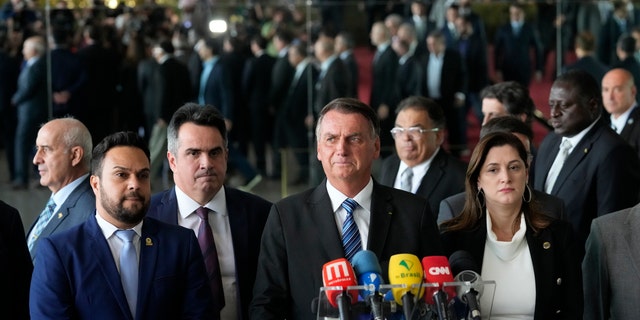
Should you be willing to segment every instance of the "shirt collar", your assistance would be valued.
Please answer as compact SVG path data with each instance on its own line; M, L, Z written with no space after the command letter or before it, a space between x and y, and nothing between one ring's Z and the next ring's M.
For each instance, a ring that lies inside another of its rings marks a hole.
M114 235L116 231L121 230L112 224L107 221L98 214L95 215L97 223L103 234L106 239L110 238ZM144 219L132 228L127 230L133 230L141 238L141 231Z
M337 55L331 55L331 56L327 58L324 62L321 63L321 70L326 71L329 67L334 61L337 57Z
M373 186L373 181L371 177L368 183L355 197L351 198L356 201L359 206L370 212L372 198ZM338 190L327 180L326 182L326 186L332 205L332 209L335 213L341 206L341 205L348 197Z
M572 147L570 148L569 152L570 154L573 150L578 144L586 134L600 119L599 115L598 118L586 128L584 129L580 132L572 137L564 137L563 136L562 141L567 140L570 142Z
M417 173L422 172L426 173L435 157L440 150L439 146L432 155L431 157L424 161L412 167L412 170L414 174L414 176L417 176ZM405 169L409 167L405 162L401 160L398 172L404 172Z
M185 193L177 186L175 186L175 190L178 207L179 215L184 219L195 212L201 206L209 209L212 211L225 215L227 214L226 197L225 187L223 185L210 201L203 205L199 204Z
M613 115L610 115L610 119L611 123L615 128L616 132L619 134L621 133L629 118L630 113L637 107L637 103L634 103L628 110L623 113L616 119L615 119Z
M56 204L56 208L60 206L79 185L83 182L85 178L89 176L89 173L87 173L74 180L59 190L51 196Z

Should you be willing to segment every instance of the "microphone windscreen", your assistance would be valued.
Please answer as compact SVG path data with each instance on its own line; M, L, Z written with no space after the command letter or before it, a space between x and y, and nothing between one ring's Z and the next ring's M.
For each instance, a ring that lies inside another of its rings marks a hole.
M458 250L453 253L449 258L450 267L454 275L456 275L463 271L468 270L474 271L479 274L481 271L478 265L473 257L469 252L462 250Z
M351 261L354 270L357 275L361 275L367 273L374 273L381 274L382 271L377 257L373 251L367 250L361 250L354 255Z
M357 290L352 290L346 291L349 286L357 286L357 282L355 274L351 265L347 259L343 258L340 258L324 264L322 269L323 281L323 285L326 287L332 287L336 286L342 288L339 290L326 290L327 297L331 305L334 307L338 306L337 300L339 295L343 294L345 291L349 295L352 304L356 302L358 293Z
M423 270L424 268L425 279L427 283L436 283L439 285L439 289L433 288L427 288L427 293L425 294L425 298L428 304L434 304L433 296L438 290L442 288L443 283L448 282L453 282L454 280L447 258L444 256L429 256L423 258L422 262ZM447 295L447 302L455 296L455 287L446 287L444 290Z
M407 292L411 292L415 296L420 297L423 291L418 287L420 286L412 287L414 285L420 285L423 280L423 271L418 257L412 254L397 254L390 257L389 266L389 280L390 284L403 284L407 286L404 288L392 288L392 292L394 299L399 305L403 305L402 298Z

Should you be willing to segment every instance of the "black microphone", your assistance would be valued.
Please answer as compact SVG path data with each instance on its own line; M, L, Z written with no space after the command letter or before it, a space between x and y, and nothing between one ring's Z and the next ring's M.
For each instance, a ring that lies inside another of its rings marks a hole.
M457 293L468 306L471 319L476 320L481 320L481 314L478 300L481 296L483 291L483 286L479 284L482 280L478 272L479 268L475 261L469 252L460 250L453 253L449 258L451 268L454 272L456 282L466 282L470 284L461 286L457 289Z

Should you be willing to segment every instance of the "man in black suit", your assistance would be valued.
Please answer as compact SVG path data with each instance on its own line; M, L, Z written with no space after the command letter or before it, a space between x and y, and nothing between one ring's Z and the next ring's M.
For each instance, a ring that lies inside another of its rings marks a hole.
M468 77L465 103L467 110L471 109L482 124L483 116L481 108L482 104L480 96L480 91L489 84L488 74L487 43L482 29L476 30L470 17L466 15L459 15L455 21L458 37L454 47L460 54L466 69Z
M440 31L434 31L429 34L426 41L429 53L423 62L423 67L425 71L421 87L422 95L430 98L434 100L443 108L446 120L446 126L448 130L448 139L451 153L455 156L460 156L466 149L466 119L464 109L466 85L466 71L460 55L457 51L446 47L444 36Z
M208 38L199 40L196 46L196 50L202 62L202 67L197 88L197 102L202 105L211 105L219 109L224 116L228 127L230 131L233 118L233 99L230 76L228 68L224 61L220 59L222 48L220 41L217 39Z
M416 59L410 49L410 42L397 37L392 40L392 47L394 51L398 56L398 68L396 74L396 79L395 83L396 89L396 99L400 101L410 96L419 95L420 93L420 87L423 77L423 69L419 60Z
M640 158L640 109L635 99L637 93L637 89L632 75L626 70L618 68L610 71L605 75L602 81L602 94L603 104L606 110L610 114L609 119L611 128L633 147Z
M160 78L160 92L161 98L159 103L148 117L155 118L150 137L149 144L151 163L151 171L153 175L159 174L162 169L167 150L167 144L166 140L167 126L173 114L178 107L190 100L191 87L188 68L179 61L173 57L174 47L170 41L164 40L154 45L152 49L152 54L159 66L158 75Z
M51 57L51 86L53 94L53 117L57 118L70 115L86 122L88 116L99 113L104 123L105 118L105 114L100 114L99 109L93 104L88 104L86 98L91 96L86 94L88 75L86 70L87 68L83 63L80 55L74 53L69 49L71 36L68 31L58 29L54 29L52 33L53 42L53 47L50 53ZM109 73L114 74L115 67L112 67L106 75L100 75L104 77L110 77ZM85 110L90 106L91 110ZM107 91L107 88L100 88Z
M380 120L381 130L381 144L383 148L393 146L393 140L389 131L393 126L393 120L394 108L397 104L395 89L395 82L396 72L398 65L398 58L391 46L391 37L389 31L383 22L377 22L373 24L370 35L371 43L376 46L376 52L372 64L372 79L370 99L370 105L377 113ZM391 151L383 151L383 155L388 155Z
M272 207L263 235L253 299L250 310L252 319L282 319L297 320L314 318L310 305L322 284L322 267L326 262L346 256L341 240L343 233L342 229L346 221L353 222L357 228L353 234L355 247L372 251L376 254L383 269L382 275L388 284L387 270L390 257L398 253L411 253L420 257L439 254L441 249L436 227L426 200L411 194L378 184L371 177L372 162L380 155L379 123L374 110L360 101L349 98L341 98L333 101L322 109L316 128L318 158L322 163L327 179L319 186L281 200ZM356 206L350 213L340 206L355 202ZM353 223L349 230L353 233Z
M327 36L323 36L318 38L314 45L314 54L320 65L320 70L318 79L315 85L314 114L317 114L326 104L335 99L341 97L348 97L352 95L351 81L349 77L349 72L343 62L334 51L334 39Z
M282 107L278 111L276 115L276 122L274 136L274 150L279 150L288 147L294 149L294 154L300 169L297 181L304 182L309 178L309 154L303 151L309 147L308 133L313 125L313 105L308 102L314 100L313 96L309 97L309 87L314 88L318 73L307 55L307 51L304 43L299 43L289 47L288 57L290 65L294 68L295 73L291 81L285 98L282 103ZM274 170L280 175L281 157L280 151L274 154Z
M11 185L15 189L26 189L31 169L30 163L30 159L32 152L32 148L37 132L37 126L46 120L48 103L46 70L47 66L46 59L43 58L45 51L45 47L44 38L36 36L25 39L22 52L25 63L19 75L17 86L17 90L11 99L11 103L17 108L17 123L15 139L15 178Z
M532 74L531 73L532 66L530 56L530 49L534 49L535 65L535 76L537 81L541 81L543 68L542 45L534 29L529 23L525 22L525 14L522 5L514 2L510 5L509 10L510 22L504 25L497 30L494 43L494 63L496 74L496 82L509 81L516 81L527 87L529 86Z
M610 129L606 120L601 115L602 99L598 84L587 72L577 70L561 75L554 83L549 94L550 117L554 131L546 136L539 149L536 158L534 183L535 189L547 192L564 200L567 218L576 233L577 245L583 256L585 243L591 222L595 217L633 206L639 202L640 184L640 161L631 146Z
M612 65L613 68L622 68L628 71L632 76L635 83L640 83L640 63L636 59L634 55L636 48L636 40L629 35L624 35L617 41L616 48L616 54L619 60L620 61ZM640 100L640 93L636 93L635 98L636 101Z
M25 239L24 228L18 211L4 202L0 200L0 286L4 298L0 300L0 306L5 316L12 319L25 320L29 320L29 289L33 267Z
M613 5L613 12L608 17L606 21L601 26L597 39L598 57L605 65L611 66L617 62L616 55L616 44L621 35L631 31L633 27L633 22L630 18L627 9L626 2L622 1L612 1Z
M575 39L575 49L574 51L578 60L572 64L568 65L563 68L563 73L574 69L578 69L586 71L600 84L609 67L606 66L596 58L594 52L595 50L596 40L593 35L588 31L583 31L578 34Z
M273 120L273 115L269 111L269 93L272 81L272 73L274 64L276 60L265 52L267 44L266 39L259 35L255 35L250 42L251 50L254 56L246 62L242 83L249 113L250 135L256 160L256 166L258 170L262 175L266 175L266 145L272 135L274 129Z
M354 46L355 46L353 38L349 33L345 32L341 32L336 36L335 41L335 50L341 60L348 70L350 82L350 87L352 91L348 97L358 98L359 86L359 70L357 62L354 55L353 50Z
M412 96L401 101L397 108L397 115L392 133L395 140L396 154L390 156L383 161L379 183L416 194L427 199L435 219L438 214L438 206L441 200L454 194L464 191L464 185L466 165L446 152L441 146L444 141L445 116L441 107L431 99L417 96Z
M15 180L14 150L16 123L16 110L11 104L11 98L17 89L17 81L19 73L20 59L12 54L5 48L0 48L0 138L5 150L5 157L7 161L7 167L10 181ZM8 40L6 27L0 26L0 43L7 43Z
M201 223L206 223L194 212L201 207L209 208L208 221L213 233L222 279L222 286L224 297L224 306L214 302L214 310L218 312L219 319L248 319L248 306L252 295L251 291L254 283L261 235L271 203L257 196L224 186L228 155L225 121L221 114L212 106L202 106L189 103L178 109L173 116L168 128L168 143L169 149L167 156L173 175L175 187L157 194L152 197L147 216L172 224L177 224L193 230L200 239L204 236L198 232Z
M520 139L529 155L529 167L531 166L533 158L531 151L533 136L532 128L516 117L503 116L491 120L482 126L480 133L480 139L488 134L496 132L504 132L511 133ZM537 202L539 210L548 215L560 219L564 219L564 203L561 199L529 187L533 197L533 201ZM440 202L437 223L439 224L456 216L462 212L465 202L465 197L466 193L463 192L444 199Z

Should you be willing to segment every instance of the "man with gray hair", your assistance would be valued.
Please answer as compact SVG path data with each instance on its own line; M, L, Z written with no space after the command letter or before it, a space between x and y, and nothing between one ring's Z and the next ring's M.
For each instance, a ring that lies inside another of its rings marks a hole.
M47 237L81 223L94 214L95 208L95 196L90 186L89 179L92 145L92 138L86 126L78 120L71 118L61 118L52 120L42 126L38 133L36 140L36 153L33 159L33 164L37 166L40 177L40 184L48 188L52 193L48 202L44 209L32 226L27 234L28 247L32 258L35 262L38 240L43 237Z

